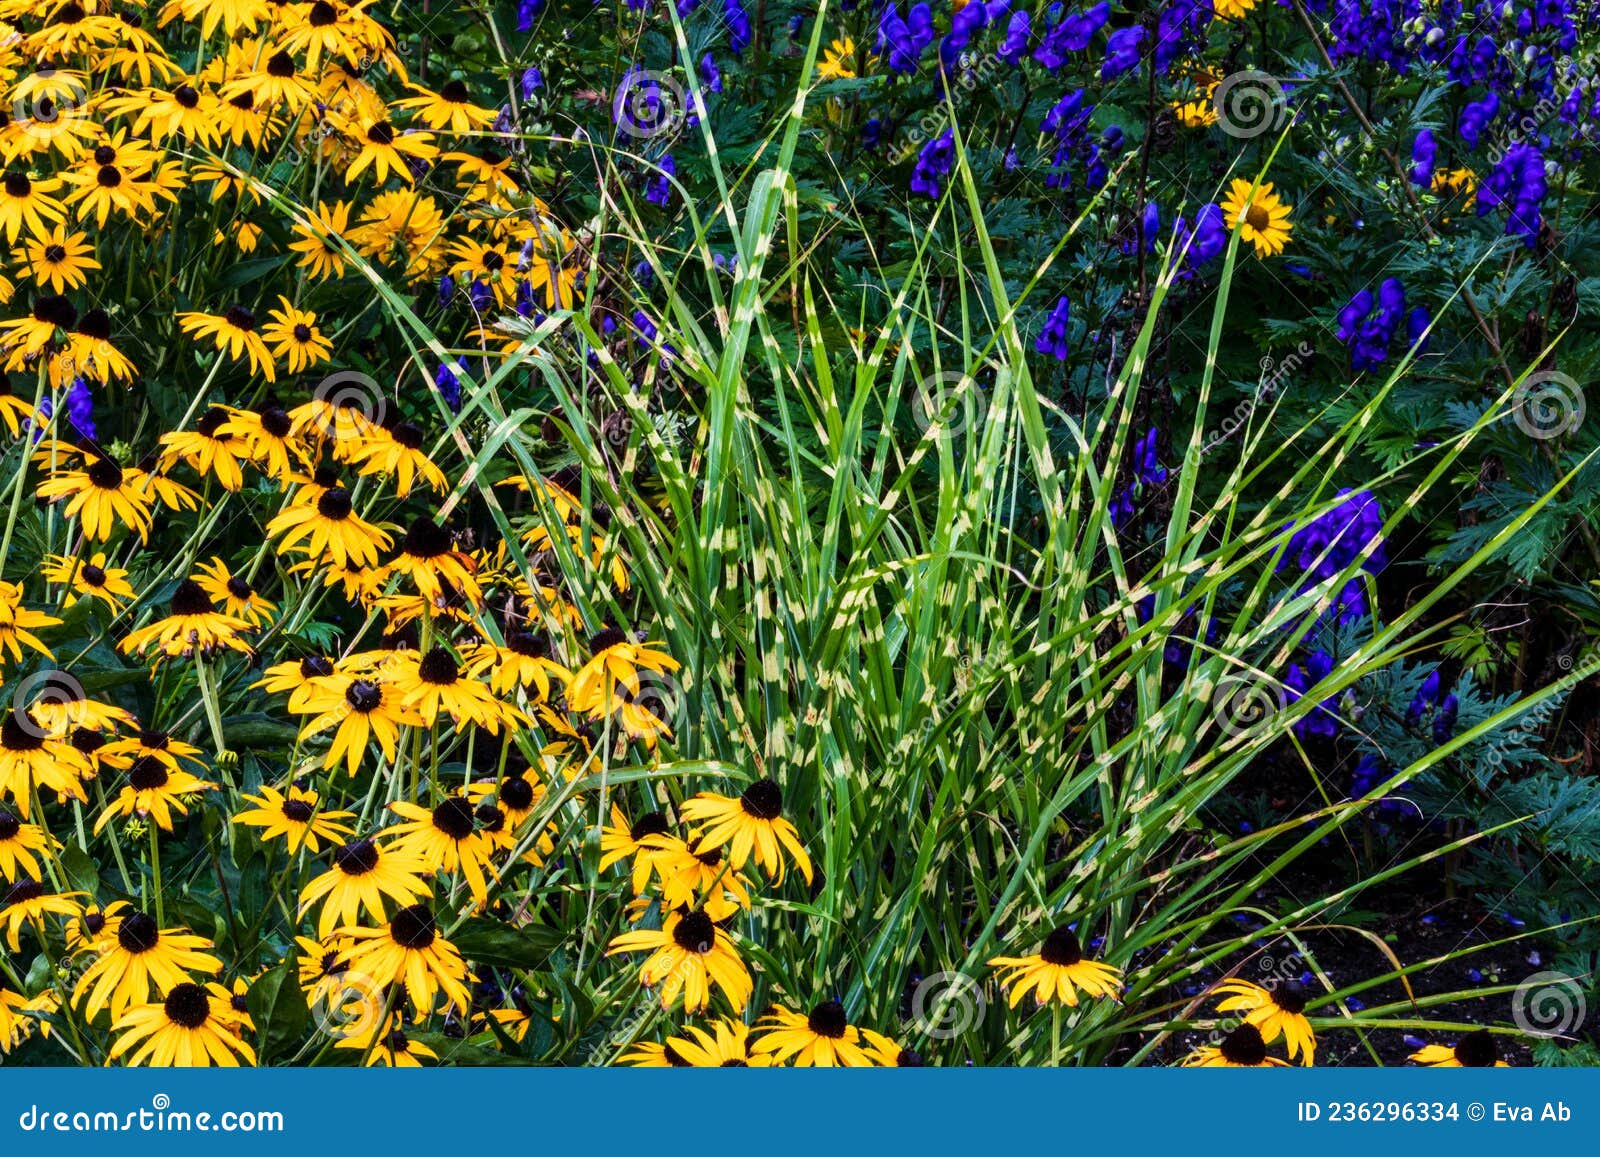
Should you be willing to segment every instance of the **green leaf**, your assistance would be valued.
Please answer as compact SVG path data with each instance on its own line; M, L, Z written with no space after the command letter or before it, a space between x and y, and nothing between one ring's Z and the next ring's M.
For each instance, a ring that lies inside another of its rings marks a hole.
M310 1021L310 1014L298 980L298 963L296 958L290 957L261 976L250 985L247 995L247 1006L257 1031L258 1061L264 1064L268 1056L287 1053L299 1044Z
M542 926L512 927L488 918L475 917L466 921L450 939L466 958L479 964L524 969L537 969L565 938L561 930Z

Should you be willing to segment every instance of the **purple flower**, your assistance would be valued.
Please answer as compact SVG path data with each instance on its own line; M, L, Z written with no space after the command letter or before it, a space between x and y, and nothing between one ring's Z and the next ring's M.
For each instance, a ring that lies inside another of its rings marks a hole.
M914 72L918 70L921 54L934 38L931 11L927 3L918 3L902 18L897 4L891 0L880 17L876 50L887 55L891 70L895 72Z
M438 287L438 302L441 307L447 306L454 294L456 286L454 279L447 273L441 275Z
M721 74L712 53L706 52L702 57L699 63L699 73L702 83L708 91L719 94L723 91Z
M1291 663L1284 681L1289 701L1299 701L1313 687L1329 675L1333 667L1333 659L1329 653L1319 649L1311 654L1303 668L1297 663ZM1294 730L1302 739L1313 736L1331 738L1337 733L1339 720L1337 697L1331 696L1324 699L1305 716L1294 724Z
M544 0L519 0L517 15L517 32L527 32L532 30L534 21L542 7Z
M1499 96L1491 90L1481 101L1469 102L1463 109L1458 124L1458 133L1469 149L1476 149L1483 131L1497 116L1499 108Z
M657 164L659 171L653 175L646 184L645 197L650 203L665 207L670 202L672 194L671 177L676 175L675 161L669 153L661 157Z
M523 72L521 79L521 91L524 100L531 100L535 91L545 86L541 70L535 66L531 66Z
M1011 15L1003 41L996 51L996 57L1003 62L1012 65L1017 65L1027 50L1031 26L1030 14L1025 10L1019 10Z
M1145 30L1141 25L1133 25L1113 32L1108 39L1105 59L1100 72L1101 80L1113 79L1138 67Z
M911 179L910 188L913 193L919 193L936 200L941 194L941 180L953 170L955 155L952 131L947 130L938 137L927 142L920 151Z
M1069 354L1068 338L1071 307L1068 298L1064 295L1058 299L1046 320L1043 328L1035 344L1036 352L1048 354L1060 361L1067 361Z
M1434 174L1437 147L1432 130L1421 130L1413 142L1411 179L1413 183L1426 188L1431 185Z
M452 412L458 412L461 404L461 385L456 370L466 370L467 364L465 357L458 357L454 365L450 363L442 363L435 372L434 385L441 395Z
M752 37L751 25L746 11L739 0L724 0L724 21L730 30L730 50L737 56L742 56L743 51L750 44Z

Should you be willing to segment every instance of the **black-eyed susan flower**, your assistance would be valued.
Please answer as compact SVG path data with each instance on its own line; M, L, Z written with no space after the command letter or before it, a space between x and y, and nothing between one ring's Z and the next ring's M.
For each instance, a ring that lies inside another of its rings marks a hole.
M773 1063L769 1055L750 1050L750 1026L727 1017L721 1017L712 1022L708 1030L692 1024L685 1026L683 1035L671 1037L666 1044L691 1067L768 1067Z
M741 870L751 857L779 884L785 878L784 849L810 884L813 876L811 862L792 823L782 817L783 793L774 781L764 778L754 783L736 799L704 791L684 804L680 812L687 823L695 825L700 849L725 848L732 868Z
M74 729L84 728L96 731L109 731L121 726L136 726L135 717L124 708L88 697L80 681L68 671L54 670L35 673L33 687L33 701L26 705L30 714L56 738L65 736Z
M422 716L406 705L400 692L393 686L376 678L345 677L337 687L326 691L316 691L307 696L303 712L315 715L301 730L302 739L332 728L337 728L322 766L332 768L344 759L350 775L355 775L369 742L376 739L386 759L395 760L400 726L422 726Z
M92 903L85 904L79 914L68 921L64 931L67 948L73 953L90 952L97 956L107 949L119 929L121 919L133 909L127 901L114 901L103 909Z
M476 678L487 678L490 688L500 695L511 695L519 689L531 689L533 702L544 703L550 700L553 685L563 690L571 678L571 672L553 659L550 641L537 633L513 629L506 633L504 646L485 641L465 648L466 672Z
M392 174L409 184L415 183L410 166L412 162L427 163L437 157L439 150L432 143L433 133L420 130L401 131L387 120L380 117L344 123L343 130L357 148L357 155L345 172L345 181L353 183L358 176L370 168L376 181L381 184ZM0 215L0 226L5 221Z
M1430 1067L1510 1067L1501 1058L1497 1042L1492 1034L1486 1030L1478 1030L1464 1036L1453 1045L1427 1045L1410 1055L1408 1059L1415 1063Z
M863 1027L860 1031L863 1043L863 1050L876 1067L924 1067L924 1060L916 1051L905 1047L893 1039L874 1030Z
M269 621L277 605L266 599L243 577L233 573L222 559L213 557L209 563L199 564L193 578L224 613L243 620L253 626L260 626Z
M392 541L387 533L360 518L354 511L349 491L337 486L324 491L314 504L293 503L268 523L267 529L269 536L283 535L278 548L284 551L299 551L341 567L350 565L377 566L379 550L388 550Z
M173 737L169 732L154 728L145 728L136 735L115 740L105 746L100 755L109 766L125 770L140 758L153 758L173 771L184 770L186 764L195 768L204 768L204 763L198 747Z
M33 632L40 629L61 624L60 618L23 606L24 590L20 584L0 581L0 651L8 653L14 661L21 661L23 645L49 658L53 657L49 649Z
M293 435L291 417L280 405L267 405L258 412L225 407L229 419L221 429L244 443L246 456L268 477L281 483L288 481L293 474L306 467L306 453Z
M338 676L334 662L326 656L312 655L298 660L290 660L267 667L263 678L253 685L272 693L289 693L288 710L297 713L305 712L308 699L315 694L342 694L346 682Z
M1182 1067L1234 1067L1257 1068L1288 1067L1288 1062L1270 1055L1260 1030L1254 1024L1242 1023L1222 1037L1218 1043L1199 1046L1180 1061Z
M1280 981L1269 989L1242 979L1229 979L1217 985L1216 992L1227 997L1217 1005L1219 1012L1246 1012L1245 1022L1257 1026L1265 1043L1270 1044L1281 1035L1285 1038L1287 1055L1291 1061L1298 1057L1303 1065L1312 1066L1316 1044L1311 1024L1304 1014L1307 998L1304 986L1295 980Z
M615 710L619 700L616 689L620 685L636 695L639 690L639 672L643 669L662 675L678 669L680 663L651 643L630 641L622 631L609 627L590 640L591 657L576 671L568 687L567 700L573 710L591 714L598 718Z
M87 282L89 271L102 268L94 258L94 246L85 232L68 232L65 225L58 225L44 236L27 238L17 256L19 273L58 294L81 287Z
M41 868L36 853L49 857L61 845L36 825L26 823L8 810L0 809L0 873L7 883L15 882L20 873L36 881L42 879Z
M418 516L401 541L399 553L388 565L391 572L408 576L421 595L431 603L441 600L446 584L476 605L481 605L482 593L475 575L476 567L471 557L457 549L449 531L425 516Z
M434 92L414 83L407 86L418 95L392 102L392 107L411 110L427 127L442 131L465 132L490 126L497 115L495 109L478 106L472 102L469 90L464 82L452 78Z
M230 40L253 31L260 25L271 21L274 7L266 0L167 0L160 10L159 24L162 28L175 19L199 25L201 40L209 40L216 29L221 26Z
M753 989L753 982L730 937L702 910L668 913L660 929L627 931L611 940L606 955L628 952L651 951L640 971L640 985L658 990L663 1008L673 1008L681 994L685 1011L693 1014L708 1007L712 984L722 991L735 1013L743 1011Z
M438 1061L438 1054L427 1045L409 1037L399 1025L392 1020L388 1026L376 1026L364 1032L356 1032L335 1041L334 1048L361 1052L366 1057L364 1064L369 1067L413 1068L421 1067L423 1060Z
M273 354L284 361L291 373L300 373L330 359L332 355L332 343L315 324L317 316L314 312L297 308L287 298L279 295L280 308L268 310L269 321L261 330L262 339Z
M872 1059L863 1047L859 1030L849 1023L846 1011L839 1001L829 1000L816 1005L807 1015L777 1006L758 1022L758 1028L766 1026L752 1048L754 1052L771 1057L773 1064L782 1064L791 1059L796 1067L873 1067Z
M178 585L170 601L167 615L130 633L118 647L126 654L142 654L153 647L167 657L225 649L246 653L252 648L241 636L251 630L251 624L243 619L218 610L203 587L192 579L184 579Z
M307 883L300 896L300 910L302 914L321 901L323 905L318 924L318 936L326 942L339 927L354 925L363 910L376 920L385 919L385 896L402 906L410 905L428 895L428 888L421 878L425 870L420 863L396 851L381 849L371 838L349 842L334 850L330 870Z
M613 803L610 824L601 829L599 870L604 871L613 865L632 857L631 880L635 895L643 892L656 868L653 857L661 852L660 846L651 847L648 842L651 838L670 835L670 825L666 815L659 811L646 812L630 825L621 808Z
M230 1014L230 995L218 984L201 985L185 981L167 990L161 1000L132 1008L112 1024L118 1036L109 1054L113 1060L124 1059L129 1066L238 1067L241 1061L253 1065L256 1057L252 1048L237 1035L237 1022Z
M73 1003L82 1003L85 1015L92 1020L102 1008L109 1008L114 1020L131 1007L189 980L191 973L219 974L222 962L210 952L212 942L181 927L160 929L155 919L142 911L124 911L118 918L113 932L96 941L101 952L83 973L74 989Z
M14 803L13 810L25 820L30 819L31 800L36 792L53 791L60 796L86 801L82 780L93 772L93 766L87 757L71 745L53 738L45 725L25 710L13 709L0 718L0 800L8 796Z
M315 854L321 850L320 840L344 842L352 835L352 830L344 821L356 819L349 811L320 809L320 799L317 793L291 784L284 793L269 785L261 786L259 795L242 794L240 798L256 805L235 815L232 822L259 829L262 841L283 838L291 854L304 848Z
M133 762L125 774L125 779L116 797L109 801L93 829L97 834L117 816L149 818L162 830L171 831L173 826L172 811L188 815L188 797L217 789L215 782L201 780L185 770L173 770L152 756L143 756Z
M1243 239L1253 245L1258 259L1282 253L1293 229L1289 219L1292 207L1281 200L1273 190L1273 183L1262 183L1252 191L1253 183L1245 179L1234 179L1221 207L1226 219L1240 228Z
M988 961L989 966L1001 970L1000 983L1010 989L1009 1004L1014 1009L1031 990L1040 1004L1058 1000L1072 1007L1077 1007L1079 994L1118 1000L1121 992L1121 972L1114 967L1085 959L1078 938L1070 927L1062 924L1048 935L1037 953L1022 957L997 957Z
M161 436L160 469L165 470L181 460L203 478L214 477L227 491L237 491L242 487L244 479L241 463L249 460L250 446L242 439L236 437L230 428L231 416L227 409L213 405L197 421L195 430L170 432Z
M433 910L425 904L414 904L399 910L383 928L348 927L341 932L352 941L344 956L348 967L383 984L403 985L413 1005L420 1010L433 1010L442 994L446 1006L465 1016L471 1000L465 984L466 968L458 950L439 932Z
M219 315L195 311L179 313L177 317L180 328L198 341L211 340L219 351L234 361L245 360L253 372L258 372L269 382L276 380L276 371L272 356L257 328L255 315L249 308L235 304Z
M670 1043L639 1041L630 1045L627 1050L617 1058L617 1063L628 1067L649 1068L666 1068L693 1067Z
M77 899L85 894L80 892L54 893L38 881L28 878L16 880L0 897L0 922L5 928L6 941L12 952L20 952L20 934L23 927L32 925L42 941L45 915L56 915L70 918L77 915L82 908Z
M306 270L306 275L315 282L342 275L346 265L346 252L340 244L349 228L350 205L344 201L319 203L316 207L315 216L305 223L296 223L293 230L296 239L288 244L288 250L300 254L295 267Z
M8 243L15 243L20 233L37 238L51 235L51 223L59 224L64 220L65 210L62 202L52 195L62 187L60 178L31 179L27 174L12 170L0 177L0 230Z
M82 597L94 598L104 603L114 611L121 611L124 601L135 598L135 591L127 579L128 570L110 565L106 551L96 551L86 559L59 555L50 555L40 571L47 583L68 586L68 590L63 599L63 606L72 606Z
M413 803L398 801L389 805L389 809L404 820L381 833L386 846L402 855L420 862L426 871L453 875L459 872L466 880L472 895L480 906L487 902L486 874L499 878L492 861L493 846L477 828L475 812L469 799L452 795L430 810Z
M670 908L685 908L701 906L716 920L726 920L750 905L749 881L741 873L726 866L721 849L702 849L694 839L683 841L669 834L644 837L640 843L652 853L650 860L658 879L663 903Z
M68 519L77 519L84 535L93 541L105 542L119 523L146 540L151 524L151 497L143 487L143 471L124 467L108 455L96 454L80 468L57 470L40 482L36 491L38 498L52 502L69 498L64 514Z
M443 713L453 719L458 732L470 724L483 728L491 734L498 734L501 726L528 722L526 717L514 707L496 698L486 685L464 675L455 656L444 646L434 646L421 656L403 652L394 662L392 684L405 708L420 716L431 727Z

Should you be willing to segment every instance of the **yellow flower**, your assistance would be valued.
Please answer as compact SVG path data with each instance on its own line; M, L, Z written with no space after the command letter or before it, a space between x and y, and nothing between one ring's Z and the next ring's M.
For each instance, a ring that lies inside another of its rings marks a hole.
M1121 972L1114 967L1085 959L1077 937L1070 927L1063 925L1055 929L1047 936L1038 953L1023 957L997 957L988 961L989 966L1001 969L1001 984L1010 987L1009 1006L1015 1008L1029 991L1035 991L1037 1000L1044 1004L1057 999L1072 1007L1078 1006L1078 993L1118 1000L1121 986Z
M1242 1067L1257 1068L1288 1067L1288 1062L1269 1055L1261 1033L1256 1026L1247 1022L1232 1030L1216 1044L1199 1046L1179 1062L1184 1067Z
M1272 183L1263 183L1253 189L1251 181L1235 178L1222 206L1226 219L1238 227L1244 240L1253 244L1258 259L1282 253L1293 229L1288 219L1293 208L1274 194Z
M1218 984L1216 991L1228 997L1217 1004L1220 1012L1246 1011L1245 1023L1257 1026L1265 1043L1270 1044L1281 1035L1285 1038L1287 1054L1292 1061L1298 1054L1304 1066L1312 1065L1316 1044L1313 1029L1305 1015L1306 995L1304 987L1297 981L1281 981L1270 990L1245 980L1231 979Z

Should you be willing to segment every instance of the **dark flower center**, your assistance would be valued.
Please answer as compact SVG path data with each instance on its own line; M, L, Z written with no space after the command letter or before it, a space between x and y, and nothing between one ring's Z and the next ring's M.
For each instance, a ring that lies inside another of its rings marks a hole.
M273 406L261 412L259 417L262 428L274 438L282 439L288 436L292 427L291 419L285 410L280 406Z
M395 128L387 122L377 122L369 128L366 135L369 142L377 146L391 146L396 136Z
M45 890L42 884L31 879L24 878L15 882L8 891L0 907L7 907L22 904L38 898L44 894Z
M27 752L41 749L45 741L45 732L29 714L21 710L14 710L7 714L0 726L0 746L11 752Z
M140 791L159 789L167 784L169 780L168 769L162 761L153 755L142 756L131 765L127 773L129 783L135 790Z
M31 181L24 173L8 172L3 180L6 192L9 196L17 198L27 198L31 192Z
M282 813L288 819L297 823L306 823L310 821L315 811L314 805L303 800L297 799L287 799L282 806Z
M279 79L291 77L295 74L295 66L292 57L284 51L278 51L271 56L267 63L267 71L269 75Z
M105 915L100 912L88 912L82 918L82 928L92 936L97 936L104 928L107 921Z
M753 818L768 821L776 819L781 815L782 805L782 791L773 780L764 778L753 784L742 793L741 798L742 809Z
M839 1039L844 1036L848 1023L844 1008L838 1001L830 1000L818 1005L808 1015L808 1026L816 1035L830 1039Z
M333 857L335 866L345 874L351 876L363 875L377 868L379 861L379 853L374 841L367 839L346 844L336 850Z
M236 304L229 307L224 314L224 318L228 325L244 332L253 332L255 325L255 318L252 310L244 306Z
M16 837L21 828L21 824L17 817L6 811L0 811L0 842L8 841Z
M104 586L107 580L106 572L101 568L92 564L84 564L80 571L80 578L86 585L97 588Z
M113 163L116 157L116 150L110 145L101 145L96 148L92 154L94 162L98 165L108 165Z
M128 952L136 955L148 952L154 949L160 941L161 933L154 918L142 912L136 912L122 918L119 924L117 935L119 945Z
M183 108L192 109L197 107L200 102L200 93L190 85L183 85L174 90L174 98Z
M239 600L247 602L255 593L250 584L241 578L234 576L227 579L226 588L231 596Z
M152 729L140 731L140 746L147 749L158 750L164 750L168 748L170 743L170 734L161 730Z
M1066 967L1079 963L1082 959L1082 955L1080 943L1074 932L1065 925L1054 930L1046 939L1040 950L1041 959L1051 965Z
M202 987L196 984L185 982L174 987L167 995L164 1002L165 1015L174 1023L188 1029L196 1029L205 1023L210 1014L210 1004L208 995Z
M322 656L311 656L301 660L299 667L302 677L309 679L315 677L330 677L334 672L333 662Z
M709 953L714 945L715 927L709 916L702 911L695 911L682 918L673 930L673 938L677 945L689 951L699 954Z
M1235 1065L1254 1067L1262 1064L1267 1059L1267 1050L1265 1042L1256 1026L1246 1023L1233 1030L1224 1037L1219 1047L1223 1058Z
M505 265L505 257L497 251L491 249L484 253L482 261L483 268L490 273L498 272Z
M1463 1067L1493 1067L1499 1059L1499 1052L1493 1037L1487 1030L1480 1030L1463 1037L1454 1048L1456 1058Z
M254 97L252 93L248 91L244 91L229 99L228 104L233 107L248 112L253 108L254 102Z
M442 647L434 647L420 660L418 669L419 677L426 683L441 686L450 686L457 682L460 676L459 666L453 656Z
M84 754L92 754L105 745L106 739L101 733L93 729L80 727L73 730L70 741L72 748Z
M297 342L306 343L311 340L312 334L310 327L303 323L297 323L292 330L292 335Z
M896 1059L896 1067L924 1067L924 1062L919 1053L909 1049L902 1049Z
M248 1012L248 1004L247 993L239 993L232 996L230 1003L231 1007L234 1011L243 1013Z
M462 81L454 79L445 83L440 90L441 99L453 103L467 103L469 99L469 93L467 87Z
M534 799L534 788L522 777L511 777L504 780L499 788L498 797L501 804L515 811L523 811L531 807Z
M100 341L110 340L111 332L111 322L109 314L103 309L95 308L85 312L75 331L84 336Z
M434 915L426 905L419 904L404 908L398 911L390 923L390 933L393 940L403 947L416 950L426 949L433 943L437 935Z
M423 436L422 429L415 423L408 420L398 422L389 427L390 436L396 443L409 450L417 450L421 447Z
M313 27L327 27L337 22L338 14L336 9L324 0L317 0L312 6L308 18L308 23Z
M670 1044L663 1045L663 1057L671 1067L692 1067L689 1061L682 1057Z
M472 836L474 829L474 812L469 802L459 797L454 797L446 800L435 808L432 814L434 827L455 841L460 841Z
M428 559L439 557L449 552L452 545L450 533L426 516L415 519L408 531L403 546L403 552L414 557Z
M375 710L382 704L382 692L380 686L369 680L359 679L352 682L345 694L346 701L356 711L366 714Z
M1293 1014L1303 1013L1307 1003L1307 993L1304 985L1296 980L1286 980L1275 985L1272 990L1272 998L1275 1005L1286 1013Z
M548 658L551 653L550 643L543 637L530 632L514 631L508 634L506 641L507 649L516 654L536 658Z
M490 833L498 833L504 829L506 817L499 807L488 803L480 805L476 810L474 814L479 827L482 831Z
M332 487L320 496L317 503L317 508L320 515L331 520L340 521L347 519L352 514L352 503L349 493L341 487Z
M46 245L44 252L45 261L52 264L63 262L67 257L67 251L63 246L55 244Z
M105 188L112 188L119 187L122 182L122 175L119 169L114 165L103 165L98 170L96 180L98 185Z
M1246 220L1251 227L1258 231L1266 230L1270 226L1271 217L1269 211L1259 204L1252 204L1246 212Z
M622 631L613 627L601 631L592 638L589 645L592 654L596 654L608 648L626 641L626 636Z
M630 830L630 839L635 842L652 835L663 835L668 833L669 825L666 815L659 811L652 811L641 816L632 826Z
M171 600L170 611L173 616L199 616L214 613L214 607L209 597L201 586L193 580L185 579L178 585Z
M212 407L199 419L196 425L197 432L205 437L213 439L227 439L230 435L218 433L220 429L229 419L228 413L220 407Z
M92 485L101 490L118 490L123 484L123 470L114 460L102 457L87 467L86 473Z

